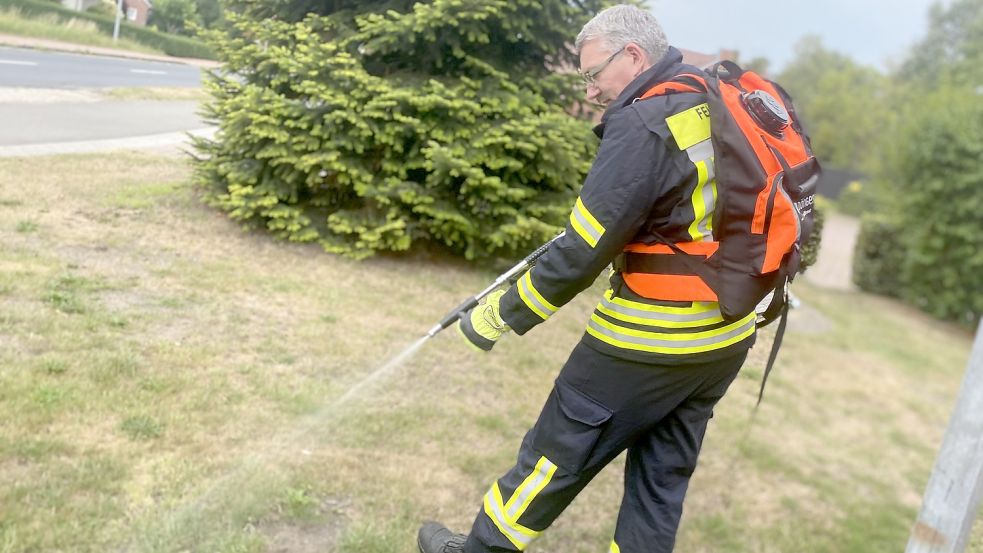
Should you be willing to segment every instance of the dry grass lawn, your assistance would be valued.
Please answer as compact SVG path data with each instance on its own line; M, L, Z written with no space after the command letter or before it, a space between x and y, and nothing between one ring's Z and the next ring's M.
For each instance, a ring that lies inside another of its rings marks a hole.
M499 267L479 269L432 254L384 257L357 263L322 253L316 246L285 244L237 227L196 200L185 160L134 154L0 160L0 552L411 552L418 522L433 517L465 530L490 482L511 465L519 440L534 418L601 289L583 295L526 338L504 340L490 356L473 353L451 331L438 335L405 362L371 377L455 305L489 281ZM889 301L861 294L827 291L796 284L807 307L796 312L762 407L752 425L750 417L770 339L767 330L739 379L717 410L690 493L676 550L687 553L722 552L866 553L903 551L968 357L971 336ZM562 553L606 552L620 499L619 465L600 476L530 551Z

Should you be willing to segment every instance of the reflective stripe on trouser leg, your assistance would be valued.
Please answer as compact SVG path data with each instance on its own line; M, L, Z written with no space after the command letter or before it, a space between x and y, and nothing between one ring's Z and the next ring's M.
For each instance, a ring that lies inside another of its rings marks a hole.
M612 415L611 411L558 378L535 425L527 434L520 447L515 466L492 486L485 496L482 508L474 523L465 548L466 553L522 551L547 528L609 459L593 455L606 423ZM623 448L608 453L611 457Z
M503 499L498 482L494 483L484 499L484 512L492 521L501 533L520 550L524 550L541 533L525 527L518 522L519 517L524 513L531 503L553 477L557 467L545 457L541 457L534 470L513 493L507 502Z
M467 553L494 551L524 551L559 515L596 472L589 474L569 474L544 456L531 448L531 432L522 443L517 464L506 474L493 484L485 495L482 507L473 525L465 549Z

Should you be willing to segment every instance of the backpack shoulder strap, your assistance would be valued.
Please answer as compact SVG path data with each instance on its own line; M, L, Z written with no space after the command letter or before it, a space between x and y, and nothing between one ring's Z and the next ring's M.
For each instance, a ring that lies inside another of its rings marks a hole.
M702 93L707 91L706 81L703 77L693 74L684 73L674 76L672 80L660 83L651 88L638 99L642 100L657 96L686 92L691 92Z
M746 72L736 62L729 60L723 60L713 64L707 71L708 74L716 78L720 78L724 80L737 80ZM722 68L724 72L720 72Z

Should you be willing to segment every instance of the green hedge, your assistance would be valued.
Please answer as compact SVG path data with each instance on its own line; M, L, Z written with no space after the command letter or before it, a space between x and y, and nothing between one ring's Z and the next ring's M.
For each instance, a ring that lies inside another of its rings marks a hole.
M205 59L215 59L214 53L206 43L190 38L171 35L149 28L133 26L124 19L120 24L119 36L159 50L170 56ZM99 14L75 11L54 3L37 0L0 0L0 7L15 8L27 15L54 15L64 20L75 19L91 21L103 32L112 36L116 19Z
M904 234L900 218L882 214L868 213L862 217L860 230L853 259L853 281L860 289L893 297L900 297L903 289L901 277L905 259L905 247L901 239Z

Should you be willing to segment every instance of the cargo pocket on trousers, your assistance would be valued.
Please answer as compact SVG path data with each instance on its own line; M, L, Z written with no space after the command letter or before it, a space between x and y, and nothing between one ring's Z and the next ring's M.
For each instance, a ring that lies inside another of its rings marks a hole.
M612 417L612 411L564 382L557 380L533 432L532 446L549 460L569 473L574 474L579 473L593 451L604 425Z

